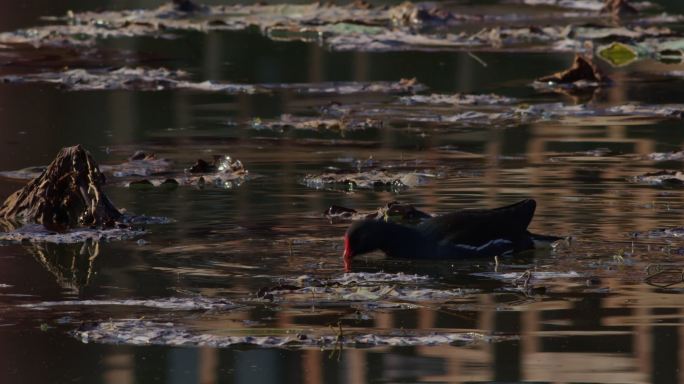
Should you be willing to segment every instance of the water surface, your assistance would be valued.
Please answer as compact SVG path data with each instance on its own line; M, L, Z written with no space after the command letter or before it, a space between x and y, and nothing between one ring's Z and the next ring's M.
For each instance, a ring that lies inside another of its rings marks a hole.
M648 264L670 264L681 269L681 239L633 234L682 226L683 190L629 182L630 177L662 169L681 170L681 161L659 162L648 159L650 153L682 150L682 119L649 119L623 120L579 117L569 121L548 120L504 126L497 124L389 124L381 128L347 132L334 130L256 130L246 121L278 119L283 115L317 116L317 110L334 102L366 109L392 106L397 94L311 95L283 89L270 94L238 95L182 90L152 92L119 90L71 92L49 84L0 84L1 170L47 164L61 147L81 143L103 164L117 164L139 148L173 160L179 171L198 159L224 153L241 160L255 177L233 188L126 188L111 184L106 191L117 206L132 212L175 219L172 224L150 225L144 239L83 245L17 244L0 247L0 344L3 358L0 367L5 382L202 383L243 382L444 382L448 381L681 382L682 283L663 289L646 284ZM271 41L255 30L235 32L182 33L180 39L124 38L100 43L111 55L75 67L160 66L188 71L192 79L254 84L350 81L393 81L414 77L435 93L494 93L519 99L517 103L582 102L567 95L537 92L529 85L534 78L569 66L573 54L494 52L477 53L486 67L465 52L419 52L385 53L333 52L312 43ZM459 296L412 301L403 297L372 300L281 295L271 301L257 298L258 290L283 284L305 284L301 276L329 281L342 278L341 238L348 221L331 221L322 214L331 203L369 212L396 199L436 214L469 207L492 208L532 197L539 203L531 231L573 238L570 245L504 260L497 268L492 260L420 264L360 259L354 264L357 271L416 274L427 278L412 282L381 282L369 285L444 292L461 289ZM87 325L127 319L167 322L201 335L336 335L339 323L346 335L371 333L385 335L471 333L499 339L437 345L324 348L298 347L273 348L239 345L230 347L137 345L82 342L72 332ZM370 158L380 162L408 162L448 169L445 176L419 187L399 190L359 190L313 189L301 183L306 174L323 172L329 167L350 168ZM645 60L616 70L601 64L617 82L593 96L597 105L684 103L684 77L662 78L662 72L684 70L684 66ZM237 309L186 310L112 305L114 300L157 300L198 297L235 302ZM35 1L36 5L0 22L5 30L36 25L41 15L67 12L50 3ZM3 61L2 75L61 69L64 60L47 55L24 62ZM531 289L511 279L493 279L503 273L521 274L532 270ZM106 300L111 304L39 306L41 302ZM100 3L101 8L152 7L154 2ZM0 195L4 198L24 182L0 179ZM98 8L90 2L75 11ZM678 275L662 277L676 283Z

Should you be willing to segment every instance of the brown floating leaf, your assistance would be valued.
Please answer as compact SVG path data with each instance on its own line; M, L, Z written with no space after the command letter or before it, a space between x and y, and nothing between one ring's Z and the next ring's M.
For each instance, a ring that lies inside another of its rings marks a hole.
M574 60L573 65L568 69L564 71L556 73L552 75L542 77L537 79L536 81L548 83L548 82L564 84L569 84L581 81L585 81L595 83L606 83L610 81L608 77L602 73L602 72L590 59L579 54L576 54Z
M6 219L39 223L50 229L65 229L78 226L112 226L123 216L114 206L101 189L106 179L94 161L89 152L77 144L76 146L63 148L44 172L38 177L29 182L25 187L9 196L0 209L0 216Z

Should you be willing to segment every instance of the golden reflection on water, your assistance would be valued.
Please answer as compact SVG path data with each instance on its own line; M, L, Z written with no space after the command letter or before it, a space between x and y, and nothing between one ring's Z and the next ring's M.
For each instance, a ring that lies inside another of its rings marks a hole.
M681 225L684 202L681 191L628 184L627 178L661 166L643 158L652 152L682 149L681 123L573 118L512 128L486 127L448 129L421 135L387 126L369 139L353 142L348 136L314 142L290 137L277 140L258 139L245 130L236 132L211 124L229 119L246 120L264 114L297 111L338 98L313 99L285 92L267 100L247 95L207 100L191 93L134 96L126 93L90 95L94 109L81 96L49 90L0 91L6 106L0 113L9 137L0 147L8 155L1 168L11 169L43 162L59 147L78 137L95 147L132 148L141 144L189 163L206 149L233 155L271 178L246 184L226 194L181 189L169 194L112 190L121 203L140 212L169 214L183 224L153 229L150 244L136 249L112 247L75 249L63 254L46 247L15 253L15 259L33 253L32 266L3 261L0 283L15 281L17 292L26 292L26 277L35 277L36 295L61 298L93 291L98 295L157 296L184 291L235 298L252 294L269 278L307 273L330 276L340 269L338 238L346 223L330 225L318 216L331 202L370 210L398 197L432 213L472 206L493 208L528 196L537 199L539 210L531 228L534 232L575 236L580 245L563 254L567 260L542 255L540 266L561 267L599 277L599 283L557 280L542 298L488 288L464 298L411 310L377 310L362 325L344 324L350 332L409 330L517 335L515 340L459 346L344 348L338 361L332 350L182 347L83 346L60 330L34 338L42 354L57 359L70 352L74 359L99 354L91 372L75 375L82 367L53 367L86 382L123 383L173 382L188 383L260 382L355 383L410 381L441 382L682 382L682 285L664 291L643 283L648 263L680 262L678 253L669 256L658 250L667 241L656 239L636 239L636 252L625 266L615 262L612 255L631 245L630 232ZM452 177L399 195L387 192L348 194L307 190L296 182L305 172L319 171L342 156L364 159L370 156L382 160L413 158L478 170L477 176ZM259 308L207 315L190 314L181 323L209 333L259 329L245 322L256 321L277 329L312 329L323 334L340 317L354 311L347 305L312 307L284 303L280 308ZM483 70L471 60L445 56L453 77L446 79L461 91L479 91ZM221 78L226 36L211 34L201 38L206 50L198 65L207 77ZM599 103L619 104L650 96L616 71L616 85L596 97ZM356 53L349 56L349 79L362 81L376 78L388 65L370 54ZM335 58L320 49L309 49L300 63L305 71L305 81L325 81ZM8 356L25 342L17 334L0 328L0 339ZM650 63L633 66L634 72L682 69ZM289 259L285 240L292 237L309 241L295 247L296 260ZM30 96L35 108L28 117L15 103ZM27 356L18 363L30 378L35 363ZM71 134L56 129L40 116L49 116ZM34 143L14 133L28 128L30 139L43 135ZM87 122L114 133L103 138ZM2 183L3 197L16 187L15 183ZM431 70L434 59L426 57L421 71ZM616 153L604 155L594 151L605 146ZM197 127L197 131L164 131L181 127ZM37 323L21 329L35 336ZM451 144L466 154L439 149ZM253 282L251 273L269 276ZM527 78L512 78L522 88ZM669 240L675 251L682 241ZM33 313L36 323L48 321ZM94 313L95 320L110 314Z

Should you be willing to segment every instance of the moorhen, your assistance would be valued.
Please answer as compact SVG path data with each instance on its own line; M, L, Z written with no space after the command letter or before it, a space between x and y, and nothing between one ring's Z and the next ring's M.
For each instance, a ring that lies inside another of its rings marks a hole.
M494 209L467 209L431 218L413 227L377 220L362 220L354 222L348 229L344 237L344 252L343 256L345 272L350 272L352 260L355 256L381 249L389 258L420 259L453 259L496 256L509 251L516 252L534 248L535 239L556 240L554 237L533 235L527 229L534 215L536 204L535 200L527 199L514 204Z

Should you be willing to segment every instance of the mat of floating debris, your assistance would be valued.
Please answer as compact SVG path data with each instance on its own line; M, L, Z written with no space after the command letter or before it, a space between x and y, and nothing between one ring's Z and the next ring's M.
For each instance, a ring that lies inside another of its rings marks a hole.
M406 346L467 345L481 342L485 343L516 339L516 336L491 336L473 332L452 333L446 332L439 333L435 332L430 333L411 331L373 333L365 332L353 332L342 330L336 334L328 330L310 333L305 330L293 330L288 334L263 335L263 332L258 335L241 335L230 336L199 333L170 322L124 319L84 325L71 333L76 338L85 343L140 345L188 346L205 347L228 347L236 345L253 345L263 347L303 347L318 348L355 347Z

